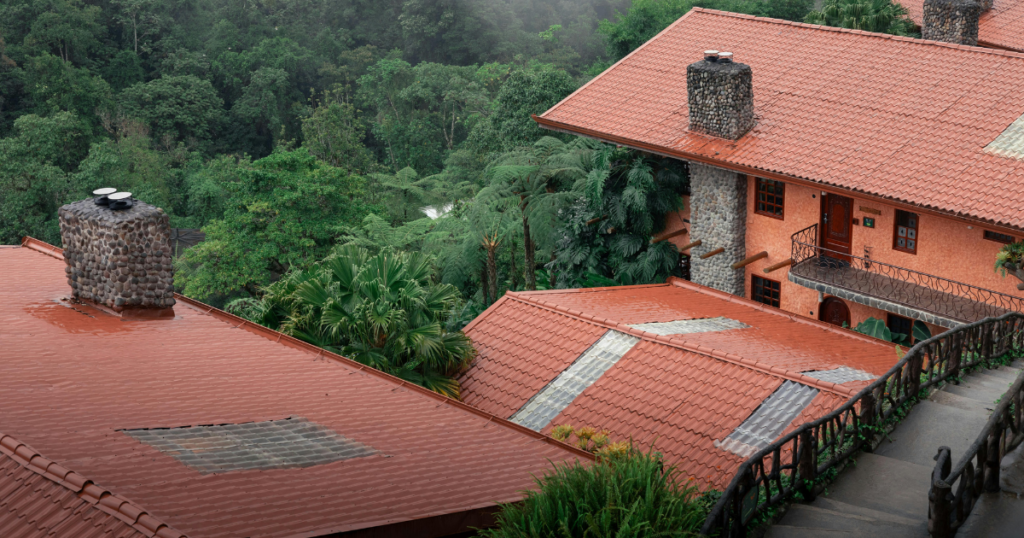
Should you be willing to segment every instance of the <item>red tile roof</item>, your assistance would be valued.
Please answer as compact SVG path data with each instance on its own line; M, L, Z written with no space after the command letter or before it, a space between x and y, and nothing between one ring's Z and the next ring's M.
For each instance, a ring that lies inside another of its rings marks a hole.
M783 21L695 8L670 27L536 119L541 125L689 160L707 163L783 180L827 185L954 215L1024 230L1024 160L995 155L983 149L1024 113L1024 54ZM688 132L686 65L701 59L704 49L728 50L753 69L756 127L736 142Z
M404 524L408 536L424 535L446 515L483 518L499 502L516 501L553 462L590 459L589 455L519 426L194 301L179 297L173 321L123 321L88 307L61 302L69 293L62 262L57 250L29 239L22 248L0 247L0 326L3 332L0 368L0 431L26 443L64 469L70 469L137 503L151 516L193 537L307 536ZM203 474L119 430L247 423L281 419L297 415L375 450L376 454L309 467ZM56 494L22 487L21 505Z
M994 0L992 8L982 13L979 22L979 46L991 47L1024 52L1024 3L1019 0ZM924 0L899 0L900 4L907 8L909 15L920 27L923 23L923 10Z
M800 372L845 366L881 375L899 360L891 344L677 279L671 279L669 284L534 292L508 293L465 329L481 354L462 377L464 401L501 417L509 417L611 328L642 338L638 343L542 430L549 433L553 426L566 423L610 430L612 440L632 439L644 446L651 443L684 471L713 487L725 487L743 458L714 445L725 438L787 379L818 388L820 392L790 428L829 413L866 385L866 381L836 385L808 377ZM659 336L630 327L635 324L715 317L720 316L743 322L748 328L680 335Z
M115 495L84 477L43 457L30 447L0 432L0 536L7 538L41 538L50 536L84 538L109 536L123 538L184 538L185 535L168 526L125 498Z

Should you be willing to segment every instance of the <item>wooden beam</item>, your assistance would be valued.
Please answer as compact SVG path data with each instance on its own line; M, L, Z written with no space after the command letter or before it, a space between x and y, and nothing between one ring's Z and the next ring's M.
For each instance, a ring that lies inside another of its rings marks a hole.
M1017 285L1017 289L1023 291L1024 291L1024 283L1021 283Z
M702 240L699 240L692 242L679 248L680 251L684 251L701 245L702 244Z
M768 257L768 253L766 251L762 251L754 255L746 258L731 265L731 269L738 269L750 264L754 262Z
M791 258L785 260L772 265L765 268L764 271L765 273L769 273L781 268L792 265L795 261Z
M702 255L700 255L700 259L706 259L716 255L724 252L726 250L725 249L721 247L706 253Z
M608 217L605 214L604 216L596 218L591 219L586 222L586 225L589 226L594 224Z
M674 237L688 233L687 229L684 228L679 230L659 236L652 238L652 244L661 242Z

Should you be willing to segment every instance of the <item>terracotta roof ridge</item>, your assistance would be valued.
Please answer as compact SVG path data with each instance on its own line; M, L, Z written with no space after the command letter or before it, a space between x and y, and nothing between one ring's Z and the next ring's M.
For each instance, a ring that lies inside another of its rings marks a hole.
M664 287L668 285L667 283L642 284L613 286L608 286L584 288L551 289L547 290L526 290L511 292L507 292L506 295L519 296L552 295L597 292L610 290L631 289L659 287Z
M833 383L820 380L774 365L750 359L703 345L695 344L669 336L650 333L613 320L601 318L528 296L510 296L510 300L515 300L600 326L606 327L638 338L695 353L785 379L794 381L843 396L851 397L859 391Z
M750 299L729 294L676 277L669 277L668 282L669 284L712 296L718 297L731 302L740 303L759 310L765 313L786 318L794 322L808 325L825 330L844 337L857 339L870 344L886 347L883 341L876 339L850 329L841 328L823 321L811 319L770 306Z
M175 299L180 303L190 306L203 314L208 315L233 326L261 336L280 344L313 354L318 358L329 359L356 370L379 378L390 383L485 419L498 425L518 432L541 442L559 447L587 460L594 461L596 456L588 452L502 418L490 414L462 402L434 392L343 356L334 353L280 332L260 325L185 296L175 293ZM22 241L23 246L58 259L63 260L63 249L27 236ZM498 300L488 310L492 309L502 300Z
M43 456L33 448L9 435L0 432L0 452L10 457L29 470L67 489L92 506L124 522L137 531L149 537L166 538L187 538L187 536L154 516L137 504L102 487L78 473L70 470Z
M922 45L964 50L984 54L1015 57L1024 59L1024 53L1003 49L992 49L979 46L970 46L903 36L837 27L812 24L765 17L759 17L751 15L717 10L708 8L694 7L687 14L694 12L706 13L712 15L741 19L750 19L764 23L807 28L821 31L860 35L886 40L911 42Z

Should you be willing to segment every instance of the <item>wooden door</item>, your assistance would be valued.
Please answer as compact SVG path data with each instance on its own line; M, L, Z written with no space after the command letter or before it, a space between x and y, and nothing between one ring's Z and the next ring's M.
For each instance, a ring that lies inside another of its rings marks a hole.
M821 305L819 309L819 319L826 322L840 327L844 326L849 327L851 318L849 308L842 300L835 297L828 297Z
M852 237L852 206L853 202L851 198L833 194L822 195L822 217L820 227L821 247L835 252L824 254L849 262L850 260Z

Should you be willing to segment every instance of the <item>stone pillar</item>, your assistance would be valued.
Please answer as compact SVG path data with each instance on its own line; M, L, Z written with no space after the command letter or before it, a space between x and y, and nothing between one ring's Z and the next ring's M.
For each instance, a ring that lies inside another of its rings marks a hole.
M691 226L690 237L694 240L701 240L703 244L691 250L691 281L742 297L745 289L745 270L731 268L732 264L746 257L745 243L747 200L747 176L735 172L691 162L689 168L691 191ZM725 248L724 252L703 260L699 256L719 248Z
M979 21L982 6L974 0L925 0L922 29L922 37L926 39L973 46L977 46Z
M174 294L169 219L163 210L137 200L131 208L118 210L95 204L92 198L63 206L58 212L68 279L74 298L107 307L118 313L149 311L142 314L148 317L173 317Z
M689 129L695 132L732 140L737 140L749 131L755 124L753 105L752 70L748 65L732 62L730 54L728 59L709 54L707 59L690 64L687 68L687 83L689 118Z

